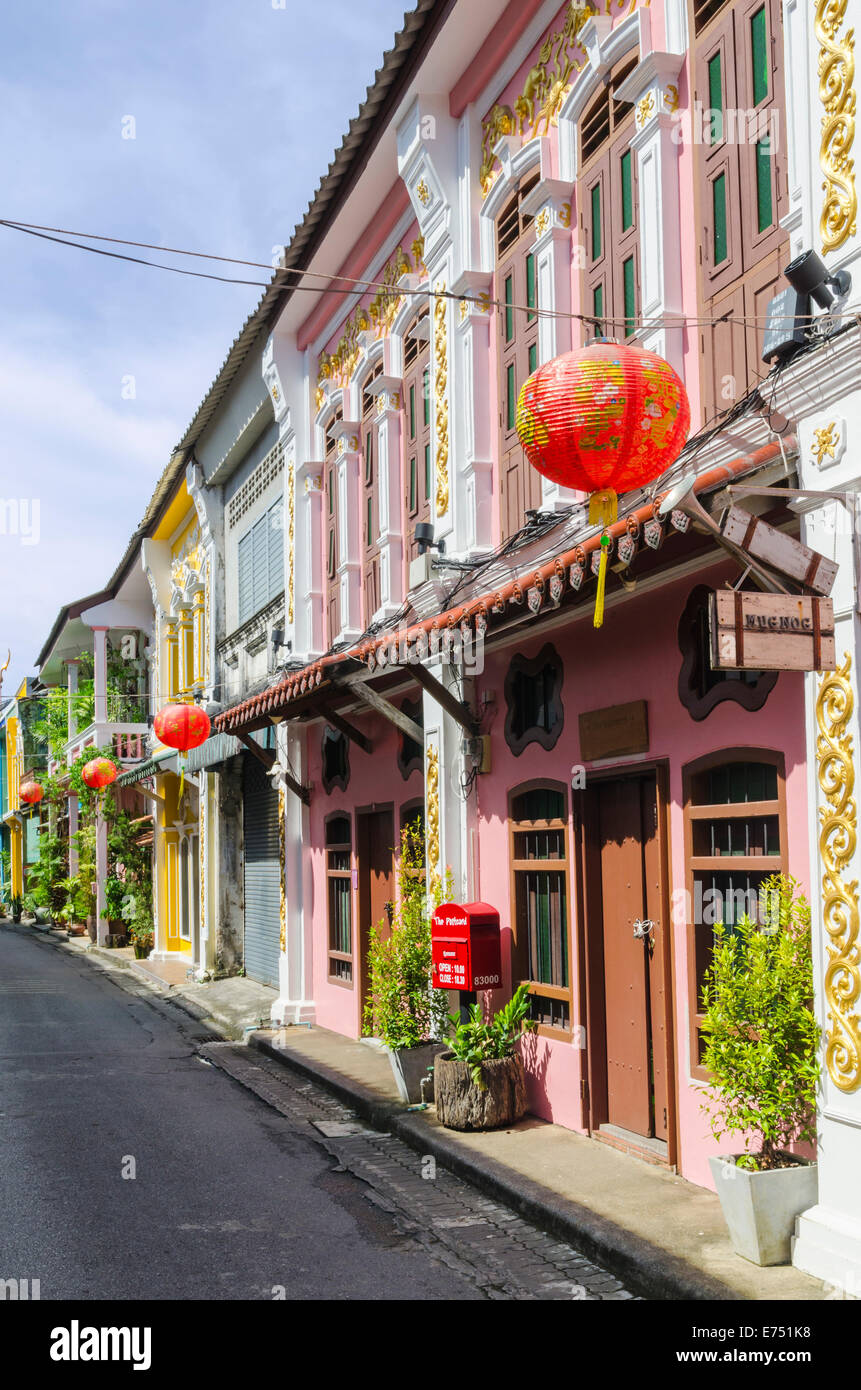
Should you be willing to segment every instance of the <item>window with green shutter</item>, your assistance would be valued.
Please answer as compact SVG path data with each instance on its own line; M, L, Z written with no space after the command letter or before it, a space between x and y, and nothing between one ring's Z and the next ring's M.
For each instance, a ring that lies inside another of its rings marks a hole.
M535 256L531 252L526 259L526 285L527 289L526 298L527 306L530 311L527 315L527 321L532 321L535 317L534 311L537 306Z
M623 153L620 162L622 201L622 231L627 231L633 224L633 198L632 175L632 152L628 150Z
M596 320L602 320L604 311L603 288L603 284L599 284L594 287L593 294L593 315Z
M415 457L411 457L410 462L409 506L410 513L415 512L417 505L417 461Z
M722 173L713 180L712 187L713 219L713 259L715 266L726 260L728 255L726 195L726 175Z
M505 315L505 334L506 342L511 341L514 333L513 300L513 275L508 275L505 280L504 289Z
M537 344L534 343L529 346L528 353L528 368L530 376L537 368Z
M515 365L512 363L508 365L506 372L507 420L507 430L513 429L515 425L516 407L516 390Z
M429 499L431 491L431 448L430 443L426 443L424 450L424 467L425 489L425 497Z
M411 384L409 390L409 427L410 439L414 439L416 431L415 394L415 385Z
M430 422L430 371L428 366L424 368L422 379L423 419L423 423L426 427Z
M755 145L755 159L758 231L761 232L770 227L773 221L772 181L771 176L771 150L770 139L766 137Z
M751 34L752 94L754 107L767 98L769 90L768 55L767 29L765 8L764 4L751 18L750 23Z
M623 289L625 324L625 337L629 336L634 332L635 326L636 303L635 284L635 273L634 258L632 255L623 262Z
M721 54L719 50L709 59L707 67L710 114L710 122L709 139L711 146L720 143L723 138L723 100L722 67Z
M593 261L600 257L602 248L601 227L601 192L600 183L596 183L591 191L591 256Z

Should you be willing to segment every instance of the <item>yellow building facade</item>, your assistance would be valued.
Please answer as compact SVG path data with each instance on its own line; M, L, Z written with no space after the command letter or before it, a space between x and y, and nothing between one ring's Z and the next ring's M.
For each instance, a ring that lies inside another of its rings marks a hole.
M152 713L171 703L192 702L203 698L209 685L212 658L210 650L210 553L202 538L200 521L186 483L182 482L165 510L150 540L144 541L143 560L155 603L155 637L151 659ZM154 828L154 916L155 940L152 959L189 958L189 964L201 962L201 942L206 894L200 891L205 878L204 833L206 795L201 795L202 776L181 775L178 756L158 743L153 756L167 765L155 775Z

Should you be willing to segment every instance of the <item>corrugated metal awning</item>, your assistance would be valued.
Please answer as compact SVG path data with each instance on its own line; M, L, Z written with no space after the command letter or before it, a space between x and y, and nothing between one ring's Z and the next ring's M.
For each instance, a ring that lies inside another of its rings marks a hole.
M243 752L243 746L235 736L222 733L216 733L208 738L202 745L189 751L186 758L186 772L192 773L216 766Z
M131 786L157 773L173 772L177 771L177 754L172 750L165 750L159 754L127 770L119 775L116 782L117 786Z

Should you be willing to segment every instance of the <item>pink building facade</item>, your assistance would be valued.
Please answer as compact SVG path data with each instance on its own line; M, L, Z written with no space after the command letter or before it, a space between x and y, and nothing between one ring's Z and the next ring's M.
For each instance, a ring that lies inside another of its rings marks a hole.
M280 1020L307 1019L354 1038L362 1033L368 932L394 897L399 831L409 819L424 826L430 889L450 875L457 900L490 902L501 917L505 987L484 999L497 1008L520 980L530 980L536 1031L524 1045L533 1113L711 1186L707 1158L718 1150L701 1109L708 1080L700 1064L699 999L714 923L756 908L758 885L774 870L792 873L812 896L815 795L808 755L812 685L802 673L713 672L708 653L707 593L738 582L741 573L682 507L661 517L659 500L687 472L700 505L719 521L735 483L793 487L809 455L800 394L783 414L775 390L759 394L763 308L781 286L783 265L809 242L810 167L791 157L809 135L783 88L790 38L778 0L575 4L459 2L418 6L282 261L336 277L324 295L310 275L284 289L262 360L285 454L287 670L278 682L220 714L219 730L251 732L276 721L286 784ZM522 457L514 422L517 392L537 365L597 337L649 348L675 365L692 403L692 438L681 461L651 488L625 495L614 527L604 627L592 627L598 535L582 496L540 478ZM745 503L795 535L806 523L780 494ZM728 128L746 110L751 138L738 142Z

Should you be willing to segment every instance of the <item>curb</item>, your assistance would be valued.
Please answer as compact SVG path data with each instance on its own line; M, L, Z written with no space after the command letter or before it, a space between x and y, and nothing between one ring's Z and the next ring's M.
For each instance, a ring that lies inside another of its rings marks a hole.
M399 1104L378 1097L366 1087L330 1067L285 1052L260 1033L250 1034L248 1044L307 1078L320 1083L380 1131L392 1133L422 1155L432 1155L450 1171L552 1235L572 1245L647 1299L666 1301L746 1301L738 1291L604 1217L489 1158L480 1158L464 1150L450 1133L420 1113L407 1113Z

